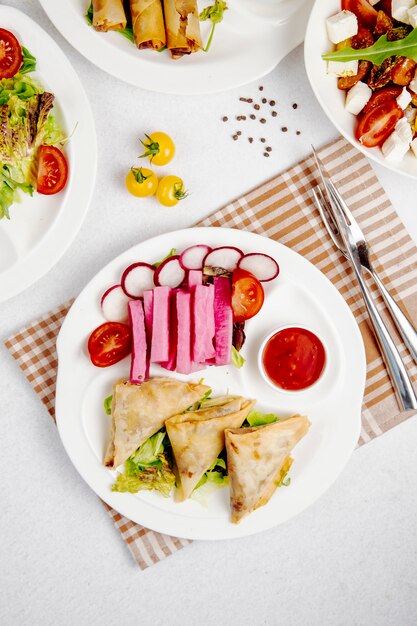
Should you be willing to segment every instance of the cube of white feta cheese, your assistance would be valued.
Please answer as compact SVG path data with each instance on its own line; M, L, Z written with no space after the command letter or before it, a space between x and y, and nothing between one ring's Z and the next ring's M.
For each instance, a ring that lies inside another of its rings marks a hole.
M373 6L379 2L381 0L369 0L370 4Z
M335 44L339 43L344 40L354 36L358 33L358 21L356 15L349 11L344 10L326 20L327 31L330 41Z
M348 91L345 102L345 109L349 112L355 115L359 114L365 106L369 100L372 94L372 89L365 83L360 81Z
M398 132L394 131L387 139L382 146L382 152L384 156L387 160L392 161L401 160L405 155L409 149L409 142L404 142Z
M408 86L410 90L414 92L415 93L417 93L417 70L414 76L414 77Z
M416 5L409 9L408 10L408 15L409 25L410 23L412 27L415 28L417 27L417 5Z
M410 146L412 150L412 151L417 158L417 138L416 138L411 142Z
M412 98L406 87L403 87L403 89L400 95L396 99L399 106L403 109L405 109L410 103Z
M409 24L410 22L409 20L408 9L412 8L416 4L415 0L392 0L392 17L397 20L404 23Z
M407 117L403 117L396 124L394 132L398 133L399 136L404 143L410 144L411 140L412 140L413 134L410 124L406 118Z
M332 74L339 77L348 76L355 76L358 72L358 60L346 62L332 61L328 61L327 68L327 73Z

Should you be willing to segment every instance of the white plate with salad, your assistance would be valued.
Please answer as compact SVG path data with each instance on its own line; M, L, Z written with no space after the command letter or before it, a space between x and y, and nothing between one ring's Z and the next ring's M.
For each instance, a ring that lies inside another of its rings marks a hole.
M77 50L97 66L120 79L137 86L157 92L190 95L220 92L251 82L271 71L292 49L302 42L311 0L290 0L296 4L288 19L288 0L281 1L284 21L258 14L257 5L261 14L264 2L252 3L250 12L236 0L202 0L191 0L186 4L176 0L145 2L138 0L123 5L122 0L96 0L96 16L94 16L91 0L64 0L58 4L55 0L40 0L44 9L56 27ZM188 11L180 22L179 12ZM205 10L204 21L199 19ZM182 35L186 23L186 36ZM91 23L103 32L98 32Z
M336 480L357 443L361 424L361 408L366 372L365 352L359 329L343 298L330 282L303 257L274 241L249 232L220 228L193 228L167 233L134 246L105 266L82 291L67 315L57 341L58 361L56 416L61 440L76 469L99 497L128 518L156 531L196 539L222 539L253 534L284 522L308 507ZM236 449L251 450L260 473L272 470L273 482L253 490L253 472L243 454L232 461ZM222 444L216 439L205 429L222 423ZM188 445L181 448L182 429L186 429ZM272 469L266 467L272 456Z
M2 115L2 132L0 150L0 301L4 301L21 292L45 274L59 259L74 239L83 221L93 192L96 169L96 141L94 119L84 90L73 68L59 47L38 25L18 10L0 5L0 43L3 53L0 63L0 99Z
M417 108L416 51L417 31L413 26L417 25L417 6L414 0L400 0L392 4L390 0L371 2L367 0L332 0L328 2L316 2L311 13L305 40L305 63L311 86L323 109L337 129L356 147L374 161L398 173L417 178L417 162L416 119Z

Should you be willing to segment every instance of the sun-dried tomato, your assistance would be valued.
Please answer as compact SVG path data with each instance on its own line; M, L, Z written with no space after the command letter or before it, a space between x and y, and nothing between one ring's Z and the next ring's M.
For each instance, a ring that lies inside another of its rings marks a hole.
M360 81L364 79L368 73L372 65L371 61L360 61L358 67L358 73L353 76L340 77L338 80L338 89L343 90L348 90L354 86Z
M351 47L355 49L361 49L366 48L372 46L374 42L374 38L370 30L361 26L359 26L357 35L352 38Z
M413 78L415 74L417 63L411 59L406 57L401 56L397 57L392 71L391 78L394 83L401 86L405 86L409 85Z
M374 34L378 37L386 33L393 28L393 21L384 11L380 10L377 15L377 19L374 31Z
M373 65L369 75L367 81L368 86L373 90L381 88L388 84L390 82L392 75L392 71L395 64L395 58L390 57L385 60L380 66Z
M412 29L412 26L402 25L391 29L387 32L387 40L390 41L395 41L403 39L408 36Z

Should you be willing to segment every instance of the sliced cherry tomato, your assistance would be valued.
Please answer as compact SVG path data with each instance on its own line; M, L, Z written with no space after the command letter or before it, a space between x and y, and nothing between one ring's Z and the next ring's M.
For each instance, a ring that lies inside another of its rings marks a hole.
M374 43L374 38L370 30L362 26L358 26L358 33L352 38L351 47L355 49L363 49L372 46Z
M386 101L379 105L370 109L367 113L362 116L360 120L355 133L356 139L366 147L373 147L381 145L385 140L393 131L398 120L402 118L404 114L402 110L394 98Z
M106 367L115 364L127 356L131 350L131 331L130 326L121 323L111 322L106 322L95 329L91 334L88 341L88 349L91 361L96 367Z
M401 94L402 90L401 86L388 86L374 92L366 105L361 113L363 115L373 108L379 105L388 100L392 100L397 98Z
M261 310L264 300L264 291L262 285L257 278L248 272L243 270L238 269L233 272L232 289L232 301L233 317L235 322L242 322L255 316Z
M377 17L377 11L371 5L367 0L342 0L342 9L350 11L354 13L357 17L360 24L369 29L373 31L376 23Z
M417 65L415 61L406 57L398 57L392 70L391 78L394 83L398 85L405 86L409 85L414 76Z
M22 62L22 49L17 39L10 31L0 28L0 79L13 77L20 69Z
M358 67L358 72L355 76L350 76L340 77L338 80L338 89L343 90L349 90L354 86L360 81L364 79L368 73L371 67L371 62L367 61L360 61Z
M68 176L68 166L67 161L63 153L56 146L42 145L39 150L39 160L37 176L37 191L42 194L47 195L52 195L58 193L65 187Z

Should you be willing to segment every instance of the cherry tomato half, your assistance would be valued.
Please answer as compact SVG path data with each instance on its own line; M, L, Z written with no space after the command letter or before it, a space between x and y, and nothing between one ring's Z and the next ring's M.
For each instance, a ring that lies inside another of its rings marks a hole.
M140 157L148 157L151 163L158 166L163 166L169 163L175 155L175 145L172 139L166 133L160 132L155 132L150 135L145 135L146 140L141 142L145 149L144 154Z
M361 117L355 133L356 139L366 147L373 147L381 145L393 131L398 120L402 118L404 114L402 109L394 99L386 101L379 105L371 109Z
M96 367L106 367L115 364L127 356L131 350L131 331L130 326L121 323L111 322L106 322L95 329L91 334L88 341L88 349L91 361Z
M67 161L63 153L56 146L42 145L39 150L39 159L37 177L37 191L42 194L47 195L52 195L58 193L65 187L68 176L68 166Z
M361 114L367 113L370 109L374 108L379 105L388 100L392 100L397 98L402 92L402 87L394 85L392 86L385 87L374 92L362 111Z
M13 77L20 69L22 62L22 49L17 39L10 31L0 28L0 79Z
M357 16L359 24L373 31L376 23L377 17L377 10L370 4L368 0L342 0L342 9L347 10L353 12Z
M158 179L152 171L146 168L132 168L127 175L126 180L126 187L131 194L137 197L148 197L154 195L158 186Z
M261 310L264 300L264 291L262 285L257 278L248 272L238 269L233 272L232 287L232 301L233 317L235 322L242 322L255 316Z

